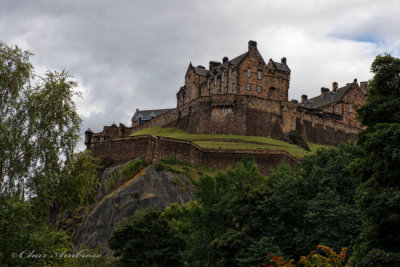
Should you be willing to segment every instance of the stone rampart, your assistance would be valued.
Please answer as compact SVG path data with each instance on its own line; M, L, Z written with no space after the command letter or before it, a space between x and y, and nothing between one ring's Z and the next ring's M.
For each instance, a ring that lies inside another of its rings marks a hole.
M285 161L293 166L298 162L295 158L286 152L282 151L243 150L239 150L205 149L200 147L191 141L173 139L162 137L154 137L150 135L143 135L141 136L116 138L111 140L106 140L90 144L88 147L94 157L106 159L110 159L116 164L123 163L138 157L145 156L155 164L165 158L174 157L182 160L186 160L194 164L206 166L217 169L224 169L240 161L243 157L250 156L254 157L259 168L262 174L267 175L274 169L275 169L280 162Z

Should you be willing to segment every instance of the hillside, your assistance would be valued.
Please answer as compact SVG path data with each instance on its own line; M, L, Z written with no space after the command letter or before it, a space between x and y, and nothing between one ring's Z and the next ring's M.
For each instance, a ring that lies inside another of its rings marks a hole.
M148 135L157 136L183 140L189 140L204 148L223 149L244 149L286 151L298 159L300 159L307 155L314 153L319 148L324 146L311 143L307 143L311 151L307 151L296 145L286 142L271 138L258 136L225 135L223 134L191 134L176 128L150 127L132 134L131 136Z

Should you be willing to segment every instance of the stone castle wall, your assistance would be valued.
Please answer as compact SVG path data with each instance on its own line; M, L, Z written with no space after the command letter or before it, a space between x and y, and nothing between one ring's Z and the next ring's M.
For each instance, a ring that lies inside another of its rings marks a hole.
M122 124L118 127L114 125L105 127L102 133L86 134L86 142L88 149L92 151L93 156L100 158L111 158L117 163L122 163L144 155L157 162L163 158L172 157L190 161L194 164L200 164L216 168L232 165L246 155L251 155L255 157L259 167L264 174L268 173L270 169L276 167L279 161L285 160L292 163L297 161L285 152L273 151L214 150L204 149L189 141L147 136L130 137L131 134L145 128L154 126L179 128L190 133L219 134L227 134L270 137L290 142L289 136L293 132L297 132L299 137L305 141L317 144L336 146L349 140L355 140L357 133L361 129L341 123L342 116L318 110L314 110L298 107L296 103L283 101L276 101L250 96L230 95L229 94L201 98L194 100L155 118L141 126L133 127L126 127Z
M338 146L339 144L350 140L355 141L360 128L348 125L341 122L341 116L321 111L306 109L299 108L296 117L296 129L302 138L308 142L319 144L334 146Z
M281 140L290 141L288 137L289 133L296 130L304 140L312 143L337 146L340 143L350 140L355 140L357 134L360 128L342 123L342 116L318 110L307 109L298 107L296 103L284 101L277 101L251 96L245 96L228 94L200 98L187 103L156 118L142 125L126 130L126 132L136 132L142 129L154 126L171 127L176 127L190 133L221 134L227 134L270 137Z
M140 126L132 128L133 133L145 128L154 126L173 127L179 128L190 133L225 134L260 136L272 137L277 139L286 140L290 131L295 130L296 124L296 113L297 105L291 102L270 100L252 96L245 96L239 95L227 94L200 98L187 103L156 118Z
M194 165L198 164L204 166L206 166L217 169L224 169L235 164L247 156L251 156L255 158L257 164L262 174L267 175L274 169L275 169L280 162L285 161L293 166L297 163L296 159L286 152L282 151L265 151L243 150L231 150L205 149L200 147L191 141L179 140L161 137L155 137L148 135L117 138L112 140L107 140L90 144L89 148L92 154L99 158L112 159L116 164L123 163L138 157L145 156L156 164L165 158L174 157L178 159L190 161Z

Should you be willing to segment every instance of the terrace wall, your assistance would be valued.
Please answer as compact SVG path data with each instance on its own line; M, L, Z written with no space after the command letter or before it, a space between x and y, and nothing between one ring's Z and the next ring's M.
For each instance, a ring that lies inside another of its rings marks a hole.
M285 161L294 166L298 161L292 156L286 152L280 151L235 150L205 149L200 147L191 141L180 140L161 137L155 137L148 135L142 135L144 136L126 137L92 143L88 147L94 157L113 160L117 164L123 163L128 161L145 155L149 159L155 164L165 158L172 157L183 160L186 160L192 163L217 169L224 169L235 164L247 156L251 156L255 158L257 164L262 174L267 176L281 161Z

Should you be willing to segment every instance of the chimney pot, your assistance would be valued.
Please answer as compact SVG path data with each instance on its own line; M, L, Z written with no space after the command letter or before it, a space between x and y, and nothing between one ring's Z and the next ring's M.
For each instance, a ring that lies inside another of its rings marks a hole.
M355 78L354 81L354 83L357 83L357 78Z
M284 57L281 59L281 63L285 65L287 65L287 61L286 57Z
M224 65L227 61L228 63L229 58L228 60L228 57L224 56L226 57L223 57L223 63Z

